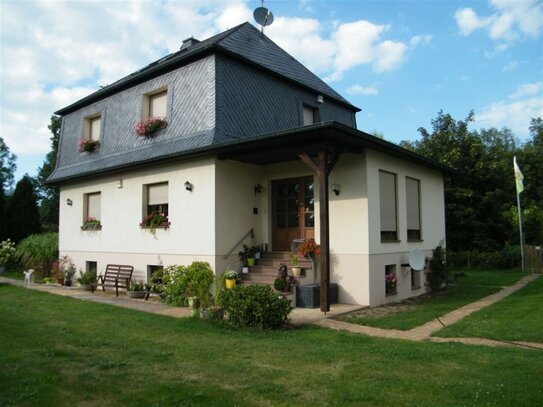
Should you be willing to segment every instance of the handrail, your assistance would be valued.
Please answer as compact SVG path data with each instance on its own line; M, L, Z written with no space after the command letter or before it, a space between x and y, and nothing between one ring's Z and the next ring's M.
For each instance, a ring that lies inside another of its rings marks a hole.
M253 238L254 240L254 228L252 228L232 247L232 248L223 258L223 259L227 259L238 246L250 235L252 240Z

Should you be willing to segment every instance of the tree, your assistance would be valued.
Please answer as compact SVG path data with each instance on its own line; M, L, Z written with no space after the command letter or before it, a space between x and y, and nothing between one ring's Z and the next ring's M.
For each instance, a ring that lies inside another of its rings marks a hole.
M50 123L48 127L52 134L51 139L51 150L46 156L44 163L38 170L37 179L38 184L37 193L40 200L40 212L42 225L48 230L58 230L59 214L59 188L55 185L49 185L45 183L47 179L53 171L56 165L57 156L61 124L61 119L59 116L51 115Z
M4 194L4 191L2 187L0 187L0 242L8 238L7 232L6 221L6 198Z
M14 192L8 202L6 214L6 223L7 235L13 241L17 243L24 238L32 234L38 233L41 231L39 211L37 204L37 198L34 189L34 184L32 178L27 174L20 180L17 184Z
M12 153L10 151L9 147L5 143L2 137L0 135L0 188L3 188L4 194L9 195L12 191L14 180L14 173L16 169L16 163L15 165L16 156Z

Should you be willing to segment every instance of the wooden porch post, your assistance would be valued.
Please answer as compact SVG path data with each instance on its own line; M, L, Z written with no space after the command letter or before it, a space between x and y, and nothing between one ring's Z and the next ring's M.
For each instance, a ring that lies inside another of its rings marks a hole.
M320 232L320 244L321 248L320 265L321 269L320 286L320 310L326 314L330 310L329 297L328 297L330 282L330 255L329 232L329 186L328 177L336 162L339 156L338 152L334 151L330 155L330 149L327 145L323 145L319 150L318 155L318 164L305 153L299 154L299 158L313 170L318 180L319 188Z

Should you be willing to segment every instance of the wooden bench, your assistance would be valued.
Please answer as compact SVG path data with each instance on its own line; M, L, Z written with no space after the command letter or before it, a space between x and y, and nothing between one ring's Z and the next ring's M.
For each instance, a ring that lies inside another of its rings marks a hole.
M123 288L128 289L132 276L133 270L133 266L127 265L122 265L108 264L104 274L97 277L96 283L92 287L92 293L98 286L102 286L104 293L106 287L114 287L116 291L116 296L118 296L119 288Z

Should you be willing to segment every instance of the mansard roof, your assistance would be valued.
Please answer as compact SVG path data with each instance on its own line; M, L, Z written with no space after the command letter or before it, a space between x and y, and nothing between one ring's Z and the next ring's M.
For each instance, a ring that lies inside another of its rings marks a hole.
M322 94L355 111L360 111L360 109L352 105L328 85L251 24L247 22L202 41L198 41L191 38L186 41L179 51L170 54L123 78L54 113L61 115L65 115L100 100L133 86L176 69L198 59L217 52L222 53L282 78Z

